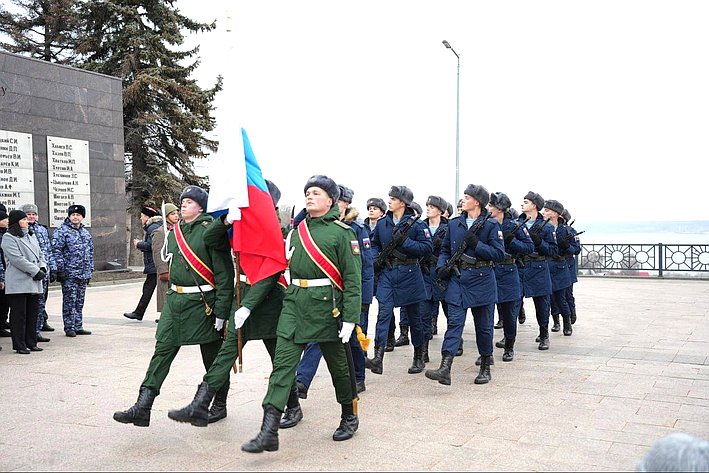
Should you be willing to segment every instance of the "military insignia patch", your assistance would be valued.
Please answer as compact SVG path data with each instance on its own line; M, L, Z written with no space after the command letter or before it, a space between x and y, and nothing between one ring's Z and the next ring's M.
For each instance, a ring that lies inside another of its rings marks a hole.
M370 249L371 247L371 242L369 238L364 238L363 241L364 249Z
M504 240L503 232L500 230L498 230L498 239L503 240Z
M425 235L427 238L431 238L431 236L430 232L428 228L424 228L423 230Z
M360 250L358 241L357 240L353 240L349 243L351 243L351 247L352 251L353 254L358 255L360 254Z

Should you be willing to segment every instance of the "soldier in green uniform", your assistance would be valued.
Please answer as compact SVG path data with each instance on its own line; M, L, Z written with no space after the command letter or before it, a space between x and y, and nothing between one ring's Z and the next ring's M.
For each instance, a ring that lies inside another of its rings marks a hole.
M137 402L128 410L115 412L113 418L120 423L131 423L137 426L148 426L153 402L168 374L171 365L181 346L199 344L205 369L209 369L216 357L222 342L218 328L228 316L234 289L234 269L229 251L212 247L206 244L204 236L213 221L212 217L203 212L207 205L208 193L198 186L187 186L180 195L182 219L168 236L167 249L172 256L169 268L169 285L164 306L156 332L156 346L145 377L141 385Z
M242 327L242 342L244 346L248 340L262 340L273 363L276 349L276 329L281 311L284 294L283 280L279 283L282 273L278 273L251 285L245 275L241 274L241 302L238 307L234 297L230 312L227 337L212 365L205 375L192 402L182 409L169 411L168 415L171 419L181 422L188 422L196 426L205 426L226 417L226 400L229 388L230 369L238 358L237 331ZM229 251L230 245L226 230L232 224L226 220L225 225L214 225L208 229L204 239L208 245ZM294 384L287 405L286 415L281 423L281 428L293 427L303 418L296 389ZM268 180L266 182L276 209L281 193L277 186ZM209 405L214 395L214 401L210 410Z
M341 404L342 412L340 425L332 436L335 441L346 440L352 437L360 424L353 405L354 394L345 348L359 319L361 307L361 259L357 236L349 226L339 220L339 210L336 204L339 196L338 184L326 176L317 175L310 178L305 185L306 209L308 215L289 236L286 245L291 281L286 291L277 330L277 340L273 371L270 376L268 390L263 402L264 414L261 429L257 437L242 445L242 450L253 453L278 450L278 432L281 416L291 392L297 366L306 343L318 341L328 367L336 393L337 402Z

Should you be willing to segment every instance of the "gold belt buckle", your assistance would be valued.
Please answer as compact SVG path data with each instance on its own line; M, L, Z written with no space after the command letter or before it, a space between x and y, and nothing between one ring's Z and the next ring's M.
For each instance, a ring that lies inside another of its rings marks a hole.
M181 286L174 286L176 287L176 291L178 294L182 294L183 292L183 287Z
M308 280L304 279L300 279L299 282L299 287L304 288L308 288Z

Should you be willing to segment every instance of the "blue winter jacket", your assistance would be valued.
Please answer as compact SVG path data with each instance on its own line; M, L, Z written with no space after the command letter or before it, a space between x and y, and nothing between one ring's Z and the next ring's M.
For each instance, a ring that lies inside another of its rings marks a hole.
M547 257L552 257L558 255L558 249L554 234L553 228L548 224L543 226L540 235L541 241L539 247L535 247L535 251L524 259L524 267L522 270L522 277L524 297L534 297L548 295L552 294L552 284ZM530 234L543 225L544 220L541 214L538 214L537 218L528 230Z
M501 263L496 264L495 271L498 294L498 303L522 299L522 286L517 264L513 261L509 261L503 264ZM505 248L506 253L510 255L508 259L512 260L534 252L534 245L527 231L526 227L522 226L515 231L512 239ZM513 231L518 222L506 217L501 224L503 235Z
M84 280L90 280L94 271L94 246L91 235L86 227L82 223L77 229L67 217L62 225L53 232L51 240L52 254L57 271L65 271L68 278Z

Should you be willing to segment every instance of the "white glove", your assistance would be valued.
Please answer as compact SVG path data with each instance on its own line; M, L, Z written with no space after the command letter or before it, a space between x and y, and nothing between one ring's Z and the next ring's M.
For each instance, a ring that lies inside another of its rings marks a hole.
M343 344L349 342L350 340L351 335L355 327L355 324L350 322L343 322L342 328L338 336L341 338Z
M235 220L239 220L241 219L241 215L240 208L236 207L234 209L230 208L227 215L225 219L226 223L230 224L231 225Z
M234 321L235 329L238 329L242 327L245 321L249 317L251 310L249 308L242 306L235 312L234 317Z
M214 326L217 331L221 331L223 329L225 321L225 319L222 319L217 317L215 320L215 322Z

